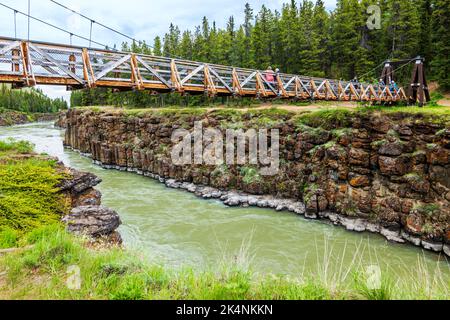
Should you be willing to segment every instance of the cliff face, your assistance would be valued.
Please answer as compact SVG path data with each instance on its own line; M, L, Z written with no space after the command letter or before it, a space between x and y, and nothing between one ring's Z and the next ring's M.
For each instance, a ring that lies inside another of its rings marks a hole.
M145 113L134 116L120 112L97 112L86 110L76 109L68 112L64 121L67 127L65 139L66 145L87 154L107 167L132 168L144 173L152 173L168 179L208 186L222 190L237 190L253 195L268 195L301 201L305 204L307 217L328 217L327 212L338 213L343 220L376 225L368 230L380 232L391 240L408 241L439 252L444 250L448 255L450 242L450 130L446 125L425 116L394 113L369 113L347 114L327 120L322 118L305 120L297 115L282 113L261 113L251 112L244 114L221 112L211 112L194 115L180 112ZM177 166L171 161L172 137L173 130L182 128L192 131L197 121L202 121L204 128L218 128L225 137L225 128L275 128L280 130L280 169L277 175L263 177L249 166L227 166L187 165Z

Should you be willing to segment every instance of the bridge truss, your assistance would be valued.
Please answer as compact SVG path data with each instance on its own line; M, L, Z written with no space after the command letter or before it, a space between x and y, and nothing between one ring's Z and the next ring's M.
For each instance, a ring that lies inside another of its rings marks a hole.
M16 88L40 85L64 85L70 90L86 88L105 87L121 91L134 90L149 90L156 93L177 92L184 94L207 94L211 96L239 96L243 97L327 100L358 101L370 101L384 103L403 101L408 100L403 88L393 89L388 86L309 77L290 74L279 74L275 82L267 82L264 71L241 68L176 59L108 50L84 48L80 47L7 38L0 38L0 83L11 83Z

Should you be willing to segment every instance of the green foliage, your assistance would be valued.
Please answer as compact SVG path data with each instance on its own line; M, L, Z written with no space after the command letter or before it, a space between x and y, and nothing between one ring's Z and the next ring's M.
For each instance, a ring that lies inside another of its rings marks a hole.
M249 184L255 183L257 182L261 182L262 178L259 172L259 170L258 168L246 166L241 168L240 173L243 178L243 182L248 185Z
M432 217L439 214L441 212L441 208L439 204L433 204L435 203L431 204L428 204L418 205L413 208L413 210L426 215L431 218Z
M39 158L21 159L16 160L5 158L0 161L0 227L13 229L23 233L29 232L42 225L58 222L65 209L63 196L58 193L59 191L56 187L63 177L55 168L55 161L37 159ZM22 147L19 142L19 148L23 151Z
M0 152L8 152L12 151L16 152L20 154L24 154L31 153L34 149L34 145L31 143L27 141L17 141L11 138L4 140L0 140Z
M29 113L54 113L68 108L67 103L62 99L52 99L44 95L41 90L32 88L31 89L13 90L7 85L2 84L0 87L0 107L3 108Z

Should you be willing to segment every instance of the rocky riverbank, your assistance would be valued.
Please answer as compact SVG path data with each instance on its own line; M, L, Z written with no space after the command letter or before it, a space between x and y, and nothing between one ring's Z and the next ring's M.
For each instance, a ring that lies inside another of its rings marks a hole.
M121 236L116 230L122 224L119 215L114 210L101 206L101 200L102 196L100 192L93 188L101 182L101 179L90 173L85 173L69 168L65 168L65 172L70 178L64 180L57 186L60 191L66 195L70 202L70 212L61 219L67 226L67 230L72 233L83 236L87 236L93 240L105 242L112 244L122 244Z
M141 114L130 114L126 112L106 112L81 109L69 111L61 122L67 126L65 144L88 155L104 167L133 171L158 179L169 187L185 189L205 198L216 198L231 206L258 206L291 211L311 219L327 219L350 230L378 232L392 241L411 243L429 250L450 254L450 132L446 119L418 114L396 113L363 113L337 112L332 114L296 115L285 112L266 111L241 113L236 111L224 112L145 112ZM275 128L280 130L280 171L276 176L262 177L255 168L240 166L174 165L169 155L173 145L171 137L176 128L192 129L199 120L205 128L219 128L225 134L225 128Z
M0 126L8 126L25 124L35 122L53 121L58 118L58 114L54 113L37 113L29 114L12 110L0 109Z

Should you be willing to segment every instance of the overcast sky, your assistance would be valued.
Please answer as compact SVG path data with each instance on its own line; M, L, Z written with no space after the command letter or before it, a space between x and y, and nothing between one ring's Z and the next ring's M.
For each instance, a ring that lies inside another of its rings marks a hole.
M233 15L238 23L242 23L245 3L249 2L256 12L263 4L272 9L280 9L282 4L291 0L242 0L172 0L168 1L124 0L56 0L68 7L80 12L93 19L140 40L145 40L151 44L157 35L163 36L171 22L179 26L181 30L192 29L201 22L202 17L206 16L211 22L216 21L218 27L224 27L229 16ZM90 22L62 8L48 0L31 0L31 15L85 37L89 37ZM69 35L31 20L30 38L43 41L63 43L69 43ZM112 46L114 44L120 45L125 39L95 24L92 38L100 43ZM14 16L12 11L0 6L0 36L14 37ZM27 18L17 14L17 38L27 38ZM26 13L28 0L0 0L4 4ZM64 87L42 87L49 96L67 98L70 94L66 93ZM335 7L336 0L325 0L327 8L331 10ZM86 41L74 37L72 43L83 46L87 45Z

